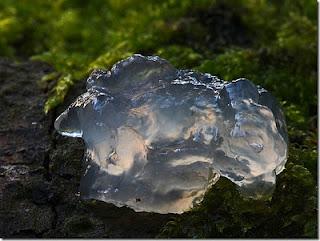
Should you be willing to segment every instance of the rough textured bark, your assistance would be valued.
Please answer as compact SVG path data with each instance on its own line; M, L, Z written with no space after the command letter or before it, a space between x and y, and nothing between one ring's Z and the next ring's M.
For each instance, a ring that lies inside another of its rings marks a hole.
M128 208L118 208L112 205L92 200L82 201L77 193L82 170L81 163L84 145L80 139L65 138L58 135L53 128L53 123L56 113L52 112L45 116L43 110L44 103L47 97L47 86L39 83L43 76L52 72L53 68L46 64L38 62L30 62L15 63L10 60L1 58L0 63L0 114L0 204L0 236L7 238L36 238L81 237L140 238L155 237L163 226L174 215L163 215L148 213L136 213ZM71 91L63 106L56 110L57 114L74 99L73 98L83 91L85 81L80 81Z

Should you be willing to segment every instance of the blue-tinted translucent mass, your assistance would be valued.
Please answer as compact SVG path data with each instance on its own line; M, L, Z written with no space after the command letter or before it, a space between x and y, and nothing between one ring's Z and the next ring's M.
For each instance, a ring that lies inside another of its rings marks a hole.
M82 138L86 146L85 162L86 170L81 180L80 187L80 195L86 199L90 198L100 200L120 206L128 206L137 211L164 213L182 213L201 201L206 191L223 175L239 186L239 190L245 195L255 198L272 193L276 177L284 168L287 158L287 134L284 116L275 99L268 91L243 78L228 83L208 74L199 73L191 70L178 70L165 60L155 56L144 56L136 54L115 64L110 71L104 70L95 70L87 80L87 91L76 99L55 121L55 127L62 135Z

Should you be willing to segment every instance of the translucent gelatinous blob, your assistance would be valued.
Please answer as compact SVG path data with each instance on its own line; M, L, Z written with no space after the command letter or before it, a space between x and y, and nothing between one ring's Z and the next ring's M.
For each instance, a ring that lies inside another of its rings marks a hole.
M137 55L119 62L109 71L95 70L87 80L87 92L83 94L63 113L56 120L55 127L62 135L83 138L87 147L85 159L87 167L80 184L81 197L101 200L119 206L129 206L135 210L162 213L182 213L201 201L207 189L223 176L236 183L245 195L256 197L272 193L276 175L283 170L287 157L287 136L285 120L275 98L264 89L256 86L247 79L239 79L228 83L208 74L204 74L188 70L178 70L161 58Z

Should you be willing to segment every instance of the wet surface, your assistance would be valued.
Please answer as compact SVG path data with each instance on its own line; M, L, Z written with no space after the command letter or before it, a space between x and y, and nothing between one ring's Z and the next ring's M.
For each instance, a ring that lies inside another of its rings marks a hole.
M80 139L71 139L58 136L53 129L53 112L46 116L43 111L44 103L47 97L47 90L50 82L44 85L38 83L43 76L54 70L46 64L37 62L29 62L15 63L11 60L0 58L0 79L1 83L0 92L0 195L0 237L13 238L47 238L70 237L103 237L148 238L155 237L161 228L173 216L141 213L137 214L132 210L127 208L120 208L91 200L81 201L78 194L80 177L82 173L81 159L83 155L84 145ZM66 100L66 105L71 103L75 96L83 91L84 86L80 84L75 86Z
M86 144L85 159L86 168L81 180L80 196L86 199L94 199L112 203L119 207L127 206L137 211L163 213L184 213L201 202L206 192L223 176L237 184L245 195L256 198L268 196L272 194L275 185L276 175L283 171L287 158L287 134L284 116L275 98L266 90L253 84L250 80L242 78L227 82L209 74L186 69L177 69L164 59L157 56L146 56L135 54L118 62L109 70L95 70L88 78L86 92L78 96L75 100L54 122L55 129L63 136L82 138Z

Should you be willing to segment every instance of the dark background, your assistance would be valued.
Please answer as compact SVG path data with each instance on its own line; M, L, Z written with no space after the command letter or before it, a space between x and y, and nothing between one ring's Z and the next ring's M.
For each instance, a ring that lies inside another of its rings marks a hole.
M236 0L227 1L191 0L122 0L94 0L90 1L70 0L45 1L39 0L17 1L11 0L0 0L0 209L0 237L36 237L81 237L142 238L146 237L225 238L316 238L318 233L317 214L317 55L317 4L315 0ZM189 68L213 74L228 81L244 76L269 90L276 96L286 115L289 137L289 156L286 168L277 178L277 185L272 198L265 200L249 200L240 196L235 186L228 179L221 178L207 194L201 205L182 215L163 215L148 213L137 213L127 208L118 208L95 200L82 201L77 193L82 170L81 160L84 146L81 140L62 137L54 131L53 121L77 95L83 92L85 79L95 67L109 68L117 61L135 53L160 56L167 59L177 68Z

